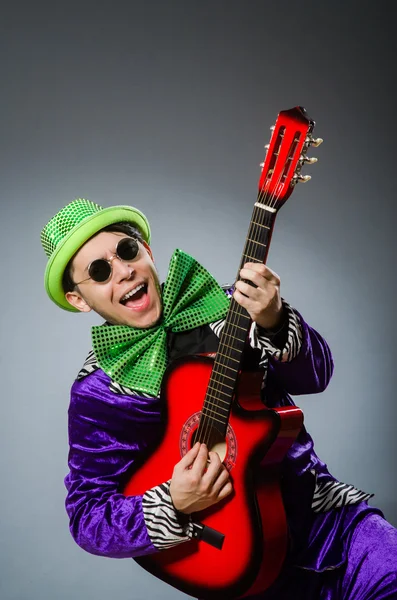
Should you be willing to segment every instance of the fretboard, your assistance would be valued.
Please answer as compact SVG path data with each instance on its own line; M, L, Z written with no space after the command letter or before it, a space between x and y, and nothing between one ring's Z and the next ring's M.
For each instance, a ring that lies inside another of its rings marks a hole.
M251 322L248 312L232 298L220 337L219 345L203 407L198 434L200 440L200 430L205 430L214 427L221 435L225 436L243 352ZM239 272L246 262L264 263L267 256L276 215L275 209L268 210L266 206L261 204L259 196L254 208L239 268L237 279L240 279Z

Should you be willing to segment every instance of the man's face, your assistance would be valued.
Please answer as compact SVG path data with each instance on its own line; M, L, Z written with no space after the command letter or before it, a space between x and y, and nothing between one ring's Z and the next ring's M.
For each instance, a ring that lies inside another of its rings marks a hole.
M158 276L152 259L152 255L149 247L146 243L139 243L139 251L137 257L130 261L123 261L116 257L111 261L112 269L112 275L106 283L99 283L89 279L80 284L74 291L66 293L66 298L74 307L83 312L93 310L112 324L127 325L139 328L149 328L159 320L162 311L161 294ZM110 260L115 255L117 243L128 235L117 232L102 232L86 242L73 259L71 274L74 282L79 282L89 277L88 270L90 263L97 259L101 258ZM126 295L139 286L143 287L128 299L124 299Z

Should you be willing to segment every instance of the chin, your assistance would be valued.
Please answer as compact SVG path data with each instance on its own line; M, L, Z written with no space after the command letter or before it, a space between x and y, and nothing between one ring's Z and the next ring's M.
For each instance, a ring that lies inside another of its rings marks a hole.
M131 315L131 318L128 323L130 326L143 329L152 327L156 325L161 317L161 313L157 311L151 311L150 313L142 315L141 318L136 318L136 315Z

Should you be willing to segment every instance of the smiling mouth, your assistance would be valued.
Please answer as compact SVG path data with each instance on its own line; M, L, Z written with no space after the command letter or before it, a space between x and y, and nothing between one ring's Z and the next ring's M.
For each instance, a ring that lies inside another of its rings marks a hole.
M143 309L148 302L148 296L147 294L148 290L148 286L146 283L142 283L125 295L120 301L120 303L128 308L137 309Z

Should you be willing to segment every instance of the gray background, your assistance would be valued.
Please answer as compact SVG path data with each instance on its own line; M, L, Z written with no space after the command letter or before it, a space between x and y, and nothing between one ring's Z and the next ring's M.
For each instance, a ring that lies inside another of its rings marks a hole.
M67 471L67 413L69 388L90 346L90 326L100 321L93 316L68 314L50 303L41 284L46 261L38 239L42 226L63 206L76 197L86 197L104 205L130 203L144 211L152 224L154 252L162 279L174 247L180 247L200 260L223 283L233 281L248 225L270 127L280 110L303 104L317 122L316 131L326 142L313 152L321 161L304 171L313 175L311 183L299 187L279 214L268 263L282 278L282 293L330 343L336 362L335 376L323 395L299 398L318 453L338 478L376 494L374 501L397 526L394 341L395 256L394 189L395 163L394 22L391 3L341 2L192 1L112 2L8 2L1 10L1 255L2 259L1 360L2 376L1 429L1 528L0 597L7 599L105 600L119 596L136 599L186 597L152 578L129 560L117 561L91 556L77 547L70 536L65 511L63 478Z

